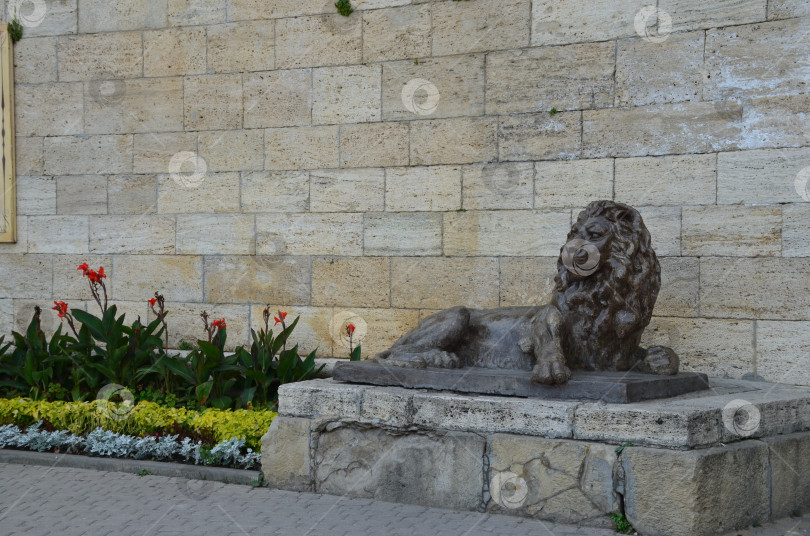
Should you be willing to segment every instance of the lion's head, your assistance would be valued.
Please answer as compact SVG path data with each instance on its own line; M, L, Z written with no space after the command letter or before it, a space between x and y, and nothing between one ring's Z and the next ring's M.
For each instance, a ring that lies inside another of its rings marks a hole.
M650 235L638 211L625 204L604 200L590 203L579 215L568 235L568 243L561 249L553 301L564 318L563 350L570 367L592 370L626 370L631 368L637 358L638 346L643 330L649 323L660 286L660 266L650 243Z

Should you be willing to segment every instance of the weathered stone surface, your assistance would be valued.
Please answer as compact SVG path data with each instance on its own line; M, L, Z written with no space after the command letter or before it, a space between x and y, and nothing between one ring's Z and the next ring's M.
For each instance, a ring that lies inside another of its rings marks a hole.
M337 126L319 126L317 127L295 127L266 129L265 134L266 159L265 168L272 170L295 170L306 169L335 168L339 167L339 130Z
M683 101L701 100L704 42L704 33L700 31L669 35L662 43L640 38L621 40L618 43L616 68L617 104L621 106L635 106Z
M250 255L256 253L255 221L253 215L227 214L179 214L177 218L177 238L176 247L178 255L194 255L198 254L207 255Z
M288 214L282 218L277 215L260 215L256 217L257 241L257 253L263 255L347 255L358 256L362 254L362 237L363 233L362 214L347 213L343 214Z
M701 315L705 317L810 320L810 269L805 259L745 258L724 258L702 257L700 270L701 276Z
M57 214L107 214L107 179L103 176L91 175L89 176L66 176L58 177L56 181L56 190L57 196L56 200Z
M310 447L311 431L309 419L277 416L273 421L268 431L262 438L262 472L267 483L275 488L297 491L308 491L312 490Z
M144 75L150 77L201 74L206 73L206 33L204 28L192 27L190 28L176 28L144 32L143 42L144 50Z
M117 135L98 135L83 137L51 137L45 138L45 173L56 175L76 175L93 174L124 173L132 171L133 136ZM75 157L78 153L84 156L80 159Z
M241 74L223 74L219 75L192 76L184 78L184 120L185 128L189 130L204 130L237 129L242 127L243 108L242 103L242 89Z
M200 132L198 140L199 154L206 162L208 171L223 171L261 170L264 165L264 131L260 129L253 129L249 130Z
M61 81L79 81L91 79L134 78L141 76L143 65L143 56L141 32L121 32L119 33L104 33L65 37L60 39L57 46L58 51L59 77Z
M782 216L780 206L718 206L711 205L700 207L682 207L682 251L684 255L707 256L739 256L752 257L778 255L781 251L781 236Z
M102 82L94 81L87 84L85 88L85 121L87 134L112 133L181 131L183 126L183 82L181 78L162 78L158 79L136 79L123 82ZM106 84L110 84L110 97L105 97Z
M584 206L592 201L611 198L613 194L613 184L614 164L612 159L588 159L560 162L535 162L535 197L534 204L535 208L574 207ZM566 233L558 236L559 242Z
M390 168L386 170L385 185L385 209L397 212L436 211L446 211L457 210L461 208L462 185L461 180L461 168L457 166L432 166L428 167L410 167Z
M276 23L276 68L312 67L326 65L355 64L362 60L362 17L344 17L331 11L326 15L279 19Z
M771 518L775 519L794 516L796 512L804 512L810 505L810 467L808 463L810 459L810 435L806 433L801 433L777 437L765 438L764 441L768 448L771 474L771 513Z
M448 432L420 435L397 436L378 429L340 427L320 432L316 438L315 471L317 492L359 497L368 497L380 500L471 510L479 504L481 499L482 471L485 441L475 434ZM351 449L344 448L348 444L352 445Z
M168 23L173 26L179 26L213 24L226 21L226 5L218 0L168 0L167 5L167 13Z
M32 216L28 218L27 250L32 253L62 253L66 254L79 253L86 253L88 249L88 216L44 216Z
M801 17L810 15L810 6L802 0L773 0L769 2L768 9L768 19L775 19L795 17Z
M360 66L332 67L313 69L313 97L312 118L313 124L353 123L375 121L379 121L381 117L381 83L382 71L380 65L364 65Z
M561 237L565 237L570 227L570 215L568 211L545 212L525 211L470 211L444 214L444 254L450 256L523 256L527 255L548 256L559 254Z
M651 235L651 244L658 256L670 255L678 257L681 253L681 207L637 207ZM575 219L579 211L574 210L571 217Z
M501 117L498 126L498 137L500 160L540 160L571 159L579 156L581 148L581 112L563 112L553 115L548 113L526 114Z
M15 125L17 134L24 136L56 136L82 133L84 128L82 113L83 104L82 99L82 83L56 83L42 85L18 87L15 93L15 102L17 121Z
M664 11L672 17L672 30L677 31L746 24L765 20L767 0L733 0L721 2L702 2L698 0L662 0L658 6L659 10Z
M410 58L417 58L431 55L431 25L430 6L425 5L421 6L413 5L389 9L371 10L363 13L363 59L368 62L396 60Z
M167 0L78 0L78 21L80 33L91 33L133 30L148 28L164 27L167 22Z
M203 261L202 257L190 256L139 255L126 257L116 256L113 262L113 272L115 276L114 298L124 300L145 300L154 295L155 291L159 291L168 300L174 302L201 302L203 298Z
M810 383L804 377L806 369L806 356L810 346L810 322L803 321L757 321L756 326L757 344L756 348L757 366L756 372L768 381L791 384L806 385Z
M185 303L173 301L171 305L171 321L168 321L169 341L169 348L177 348L180 340L195 341L200 338L202 321L199 314L205 310L213 316L227 319L228 336L225 351L232 351L236 345L251 345L249 330L249 306L244 304L210 303ZM147 320L155 320L154 314L150 311L147 315Z
M222 24L207 27L207 43L208 67L214 72L226 73L231 72L260 71L266 71L274 68L274 34L273 23L265 21Z
M722 204L755 203L790 203L803 201L796 189L795 179L801 170L810 166L810 148L786 148L728 152L722 152L717 155L717 201Z
M5 254L5 253L0 256L0 270L4 275L0 280L0 297L4 298L27 299L41 299L51 296L53 280L53 269L50 255Z
M301 2L297 0L279 0L269 3L259 0L227 0L228 13L231 20L270 19L292 17L302 15L325 13L334 11L333 7L327 2Z
M20 4L15 4L19 10L16 14L20 18L19 14L28 15L31 24L25 26L25 38L39 36L58 36L77 33L77 0L48 0L44 3L45 11L41 18L34 17L34 11L30 5ZM5 2L7 18L12 18L12 2Z
M439 2L432 5L432 17L433 55L448 55L502 49L528 47L531 18L531 2L527 0L484 0L473 4L462 4L446 2ZM469 39L470 34L475 34L477 39Z
M164 214L237 212L239 208L239 173L208 173L197 182L187 182L173 175L158 175L158 212Z
M43 138L32 138L17 136L15 138L15 158L16 172L18 176L41 174L44 166L44 143Z
M383 116L385 120L452 117L457 116L474 116L482 114L484 110L484 57L480 55L468 55L450 58L429 58L421 60L416 64L411 60L383 63Z
M799 94L786 96L757 98L746 103L745 112L742 116L742 122L743 126L741 140L739 144L739 149L755 149L773 147L798 147L810 145L810 131L807 127L806 111L810 105L810 94ZM733 113L741 113L735 108ZM725 114L730 114L726 109Z
M13 300L9 299L2 299L0 302L0 329L2 329L4 333L10 333L14 328L14 321Z
M308 304L310 294L310 268L308 259L300 257L234 256L205 257L204 267L205 275L205 300L214 303L245 303L254 302L296 304Z
M90 253L97 253L128 254L132 253L145 254L175 254L175 220L173 216L136 215L90 217L89 224Z
M463 185L462 198L462 208L469 210L508 209L531 209L533 205L533 199L534 165L529 162L515 162L513 163L498 163L474 164L462 167L462 179Z
M531 306L549 302L555 286L554 279L557 273L557 257L505 257L500 260L500 306ZM659 303L661 298L659 294Z
M699 262L698 258L676 257L659 257L661 268L661 285L653 314L657 316L668 316L691 317L698 315L699 293Z
M319 171L311 171L310 176L310 212L360 212L379 211L383 210L386 194L385 190L386 178L383 169L367 168L363 169Z
M388 122L386 123L367 123L342 125L340 129L340 149L341 167L347 167L401 166L408 164L409 158L408 138L409 132L408 122Z
M532 3L532 18L531 41L532 46L563 44L590 41L606 41L614 38L635 35L634 26L634 18L640 7L638 2L630 0L599 0L590 2L586 5L552 0L542 0Z
M695 205L714 204L717 193L717 157L713 154L698 154L655 157L627 158L616 158L615 163L615 199L633 206L644 205Z
M244 122L245 128L293 126L310 124L311 119L312 97L312 74L310 69L296 69L243 74L244 105Z
M419 165L468 163L494 160L497 155L497 120L493 118L466 118L459 118L419 121L411 122L410 143L411 165Z
M379 213L364 215L363 236L363 251L365 255L373 256L400 255L410 256L419 255L440 255L442 250L442 215L437 213Z
M54 215L57 211L57 189L55 176L20 176L17 180L17 210L19 215Z
M134 173L170 173L169 167L172 159L177 153L184 152L197 153L197 133L172 132L174 133L142 134L134 135ZM180 171L185 171L182 167Z
M782 257L810 257L810 204L804 203L788 204L782 205Z
M80 254L82 255L53 255L53 273L54 277L53 294L55 299L67 301L73 307L75 302L80 300L92 302L92 311L95 315L99 308L95 302L86 279L80 276L76 268L82 263L86 262L95 269L102 265L108 274L113 270L113 264L112 257L107 256ZM115 283L112 276L105 281L109 293L114 291ZM63 325L63 331L69 329L67 325ZM77 308L85 309L84 303ZM135 320L130 314L127 319ZM39 304L44 308L47 302ZM120 305L119 310L123 311Z
M302 212L309 210L309 173L296 171L279 172L265 171L243 172L241 186L241 207L243 212Z
M503 114L527 112L547 112L553 108L559 110L574 110L612 106L614 99L614 43L602 42L555 47L542 47L513 51L491 53L487 55L487 71L486 108L488 114Z
M274 305L270 304L270 311L273 316L277 316L277 311L283 311L288 313L288 319L299 318L295 331L295 343L298 347L300 355L307 355L314 350L318 356L334 355L332 338L329 332L330 322L333 317L332 308L283 305ZM266 305L253 305L251 309L252 328L257 331L265 328L263 320L263 312ZM274 324L271 316L269 323Z
M496 512L527 515L564 523L608 524L607 514L621 510L619 498L614 489L613 469L618 456L611 445L539 438L530 438L513 435L496 434L488 442L488 453L490 460L490 496L489 509ZM518 488L514 493L510 493L509 483L518 484Z
M312 304L318 306L367 307L387 307L389 303L390 277L390 259L378 258L356 257L358 258L317 258L312 260Z
M639 533L654 535L708 535L765 521L769 518L768 449L762 442L746 441L721 447L687 452L629 447L622 450L622 464L626 476L625 489L625 515Z
M440 309L448 303L479 308L498 306L498 260L494 258L463 258L425 257L423 258L392 258L392 282L391 286L392 306L413 308ZM464 279L456 276L461 273L465 273Z
M14 44L13 50L14 56L14 79L16 83L24 83L31 84L53 82L57 81L56 45L58 40L54 37L43 37L39 38L27 38ZM23 118L19 115L18 119Z
M359 414L363 395L370 387L336 383L330 379L317 379L304 382L286 384L279 387L279 414L286 416L309 417L317 417L323 420L332 417L356 418Z

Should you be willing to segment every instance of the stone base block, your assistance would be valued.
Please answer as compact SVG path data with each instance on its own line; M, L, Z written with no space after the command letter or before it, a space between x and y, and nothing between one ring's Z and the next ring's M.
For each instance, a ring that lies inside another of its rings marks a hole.
M710 379L711 391L668 399L629 404L537 400L343 384L326 379L281 386L280 413L263 439L263 472L270 486L447 508L497 512L558 522L610 527L609 513L623 513L643 535L710 535L789 515L810 506L810 390L755 382Z

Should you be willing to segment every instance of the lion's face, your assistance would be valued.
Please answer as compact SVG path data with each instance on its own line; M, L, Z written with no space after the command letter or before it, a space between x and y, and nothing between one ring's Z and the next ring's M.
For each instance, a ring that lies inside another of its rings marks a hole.
M590 216L581 221L577 221L569 234L569 239L562 254L564 267L569 271L571 280L575 281L583 279L599 271L610 254L610 247L614 231L614 227L608 219L602 216Z

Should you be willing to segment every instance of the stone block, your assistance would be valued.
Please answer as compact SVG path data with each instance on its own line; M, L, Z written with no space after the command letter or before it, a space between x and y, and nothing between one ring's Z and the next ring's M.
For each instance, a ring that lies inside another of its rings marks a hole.
M35 84L53 82L57 81L57 72L56 51L57 39L53 37L26 38L16 43L13 48L14 58L14 81L19 84Z
M662 0L657 8L671 15L672 21L672 30L677 31L737 25L763 21L766 19L766 8L767 0L733 0L721 2L701 2L697 0Z
M61 176L56 179L56 200L57 214L107 214L107 177L97 175L88 176Z
M226 4L216 0L168 0L167 5L167 16L169 25L176 26L189 26L220 23L225 21L226 17Z
M515 162L513 163L496 163L474 164L462 167L462 207L467 210L510 209L533 209L533 200L534 166L529 162Z
M333 355L333 343L330 331L330 323L333 316L332 308L283 305L270 305L270 311L273 316L277 315L277 311L283 311L288 313L288 324L297 317L299 318L291 342L298 346L299 355L308 355L311 351L316 351L316 355L320 357ZM265 305L253 305L251 309L252 328L256 330L264 329L263 316ZM272 329L273 320L271 315L269 324Z
M266 159L265 168L272 170L291 170L333 168L339 168L339 128L335 126L319 126L315 127L295 127L266 129L265 134Z
M372 386L371 388L364 389L362 397L362 405L359 418L362 422L383 423L388 426L399 427L407 427L411 425L413 417L411 407L414 396L414 391L410 389L404 389Z
M534 205L537 208L570 207L584 206L592 201L604 199L611 199L613 194L613 184L614 164L612 159L588 159L586 160L535 162L534 166L535 170Z
M17 191L17 209L18 215L55 215L57 211L56 179L52 176L18 176L16 185Z
M208 67L214 72L221 73L255 71L266 71L274 69L274 26L272 22L266 21L258 21L215 25L207 27L207 43Z
M319 432L316 441L315 468L316 492L371 498L378 500L468 510L476 508L481 499L480 490L482 483L484 440L475 434L447 432L428 435L411 434L404 436L394 435L383 430L348 427L340 427ZM344 448L348 444L353 445L351 449Z
M782 219L781 208L777 205L768 206L710 205L701 207L684 207L682 211L682 251L684 255L705 256L741 256L750 257L779 255L781 251L781 233Z
M185 133L181 132L166 133L140 134L134 135L134 173L169 173L172 158L179 153L188 152L196 154L198 136L196 132ZM186 171L181 167L181 171Z
M367 307L387 307L390 302L389 296L390 288L390 260L385 258L355 257L357 258L316 258L312 260L312 304L318 306Z
M310 264L307 258L297 257L235 256L206 257L204 266L205 272L205 300L214 303L248 303L253 302L293 304L308 304L310 297Z
M698 258L676 257L659 257L661 268L661 284L653 315L661 316L693 317L698 315L699 295L699 262Z
M45 0L45 12L41 18L33 17L32 7L24 4L12 4L18 6L19 11L15 13L20 18L20 14L27 15L31 23L25 29L25 38L43 36L59 36L77 33L77 0ZM13 10L11 2L5 2L6 12L10 18Z
M80 264L85 262L95 269L103 266L110 277L105 281L108 291L112 297L115 291L115 274L111 273L113 269L112 257L107 256L80 254L82 255L53 255L53 294L54 300L65 300L73 307L77 305L73 302L84 301L92 303L91 313L96 314L99 310L93 298L87 281L77 269ZM62 329L70 331L66 323ZM84 309L84 304L78 307Z
M229 173L208 173L198 182L187 182L174 175L158 175L158 213L165 214L214 212L239 212L239 174L235 172Z
M245 304L202 303L198 302L191 303L173 302L170 309L171 318L168 322L169 348L177 348L180 341L195 342L205 336L200 315L201 311L207 311L211 318L226 318L228 335L225 350L230 352L238 345L250 345L249 322L249 306ZM147 316L148 320L154 320L154 314L149 312Z
M269 3L259 0L229 0L226 2L230 20L273 19L334 12L334 7L328 2L302 2L295 0L279 0Z
M256 253L256 246L255 223L253 215L230 214L182 214L177 216L177 231L176 254L181 255L251 255Z
M340 151L341 167L351 167L400 166L408 165L409 159L409 125L404 122L387 122L383 123L367 123L342 125L340 129Z
M170 255L175 253L175 236L176 228L174 216L138 215L111 215L90 218L89 225L90 244L89 249L91 253L130 254L159 254Z
M367 62L396 60L431 56L431 17L430 6L409 5L390 9L372 10L363 12L363 60Z
M637 207L651 235L651 244L658 256L681 256L681 207ZM578 215L576 209L571 216L575 219Z
M546 212L524 211L469 211L444 214L443 241L444 254L448 256L552 256L558 254L570 227L570 215L568 211Z
M260 215L256 216L257 242L257 254L264 255L337 255L358 256L362 254L362 245L363 231L362 214L309 214L287 214L282 218L277 215Z
M78 24L80 33L95 33L145 29L146 28L161 28L167 25L167 0L78 0Z
M9 299L2 299L0 302L0 329L4 333L11 333L11 331L15 329L14 322L13 300Z
M53 273L51 255L34 255L6 253L0 256L0 273L4 274L0 281L0 298L31 299L43 300L52 295Z
M487 55L487 68L486 109L488 114L503 114L533 112L547 112L552 109L563 110L577 110L612 106L614 101L614 90L615 48L612 42L601 42L555 47L542 47L491 53Z
M614 466L617 460L615 449L611 445L539 438L531 438L497 433L488 442L488 452L490 459L490 510L497 512L527 515L562 523L609 524L608 514L620 511L620 500L614 489ZM510 486L517 484L517 489L513 491Z
M800 203L796 204L788 204L782 205L782 257L810 257L810 206L806 203Z
M27 231L28 225L28 218L19 214L18 213L16 233L16 242L4 243L0 244L0 253L5 254L9 254L26 253L28 250Z
M201 302L203 298L203 258L195 256L134 255L114 257L112 269L115 276L114 299L119 300L146 301L157 291L164 295L168 302ZM199 327L200 321L194 321L194 327ZM174 318L172 323L178 323L180 319ZM173 309L176 303L171 303L169 308ZM204 335L200 330L199 338Z
M810 148L786 148L784 149L769 149L746 151L725 152L717 154L717 202L723 204L782 203L802 202L796 187L796 176L805 168L810 167Z
M312 93L312 69L295 69L250 73L244 73L243 78L244 106L244 128L276 127L306 125L311 123Z
M432 17L433 55L449 55L492 50L528 47L531 22L531 2L527 0L484 0L473 4L465 4L442 2L432 4ZM471 39L472 34L477 38Z
M806 370L806 358L810 345L810 322L804 321L763 321L756 321L756 346L757 374L771 382L801 385L810 385Z
M273 419L268 431L262 438L262 472L268 485L274 488L298 491L312 491L310 448L311 432L310 419L278 416Z
M82 91L82 83L55 83L31 86L17 86L15 93L15 102L17 122L15 126L17 134L21 136L57 136L83 133L84 126L82 114L83 108Z
M771 473L771 518L776 519L794 516L798 512L805 512L810 505L810 467L807 462L810 458L810 434L804 433L765 438L764 441L768 448Z
M45 174L54 175L114 174L131 172L133 159L133 137L126 135L98 135L82 137L51 137L45 138L45 162Z
M357 327L352 340L353 346L362 345L362 354L364 358L369 358L387 349L406 332L418 325L419 312L414 310L382 308L353 308L348 310L336 308L330 324L330 330L334 346L333 352L336 357L348 357L350 350L350 343L344 327L351 323Z
M805 17L810 15L810 6L803 0L774 0L769 2L768 9L768 19L775 19L797 17Z
M384 170L377 168L322 171L311 171L310 176L310 212L360 212L379 211L383 210L386 194L385 188L386 180Z
M357 66L326 67L314 69L312 75L313 90L312 123L319 124L352 123L376 121L381 120L381 83L382 71L380 65L361 65Z
M184 122L186 130L200 130L237 129L242 128L243 107L242 102L242 83L240 74L223 74L186 77L184 81Z
M371 387L341 384L328 379L317 379L296 383L286 384L279 387L279 414L284 416L307 417L319 418L322 422L334 417L344 417L348 419L359 417L363 393Z
M385 185L385 210L399 212L432 211L450 211L460 209L462 193L461 170L460 166L432 166L428 167L408 167L390 168L386 170Z
M746 101L745 112L742 116L742 133L739 149L754 149L774 147L798 147L810 145L810 130L805 128L807 123L806 111L810 105L810 94L799 94L786 96L757 98L750 101ZM733 113L741 113L735 108ZM725 111L726 116L730 113Z
M701 315L708 317L798 320L810 320L810 268L804 258L725 258L703 257L700 265L701 283L701 294L700 299Z
M725 446L688 452L632 447L622 450L622 464L625 474L625 515L638 532L651 535L698 536L714 534L766 521L770 516L768 478L768 447L759 441L746 441Z
M581 112L563 112L553 115L544 113L513 115L500 118L498 132L499 154L501 160L543 160L570 159L578 157L582 148L581 126L582 128Z
M183 82L181 78L162 78L158 79L137 79L124 81L90 82L85 87L85 118L86 132L92 134L147 133L171 131L180 131L183 127ZM107 96L108 86L111 93Z
M554 279L557 273L557 257L505 257L500 260L500 306L533 306L549 303L555 287Z
M15 163L17 176L42 174L44 165L44 142L43 138L34 138L15 136Z
M449 58L429 58L421 60L416 64L410 60L383 63L382 86L383 119L388 120L408 120L422 118L436 118L460 116L478 116L484 113L485 67L484 57L480 55L467 55Z
M59 67L59 78L63 81L75 81L105 79L136 78L142 76L143 66L143 53L141 32L116 32L64 37L59 40L57 47L57 55Z
M583 111L583 155L589 158L611 156L621 157L689 153L704 153L738 148L741 130L739 122L729 122L728 112L706 102L686 102L674 104Z
M328 65L355 64L362 62L362 18L358 16L354 17L344 17L330 10L329 14L313 16L280 19L276 23L276 67L283 69L301 67L311 67Z
M27 250L32 253L52 253L75 254L88 252L88 217L80 215L70 216L44 216L32 216L28 217L27 242Z
M457 164L496 160L497 155L497 118L467 118L458 118L418 121L411 122L410 145L411 165Z
M261 170L264 165L264 131L260 129L252 129L249 130L200 132L198 140L199 154L206 162L208 170L215 172L220 171L234 171Z
M435 309L447 308L447 304L462 305L477 308L494 307L498 305L498 273L499 269L498 260L494 258L464 258L425 257L421 258L392 258L392 282L391 287L392 307ZM457 276L462 273L466 276L463 279Z
M144 58L144 76L153 77L204 74L206 70L206 32L204 27L187 27L185 28L171 28L144 32L143 36Z
M243 212L306 212L309 208L309 173L296 171L277 172L269 171L257 171L242 173L241 192L241 208Z
M689 318L654 316L643 334L641 344L645 347L660 345L672 348L680 356L681 370L702 372L718 377L741 378L747 374L754 372L754 329L753 322L749 320L736 320Z
M640 7L638 2L630 0L596 0L585 5L576 3L560 2L553 0L541 0L532 4L531 45L535 46L564 44L591 41L607 41L615 38L635 35L634 26L634 19Z
M703 84L702 76L704 44L704 31L668 35L663 41L651 40L644 38L626 39L618 41L616 69L617 104L621 106L635 106L697 100L701 99Z
M615 159L615 199L633 206L644 205L697 205L714 204L717 194L717 157L713 154L699 154L697 155L678 155L657 157L619 158Z
M442 251L442 215L437 213L379 213L364 215L363 250L365 255L373 256L402 255L407 256L440 255Z

